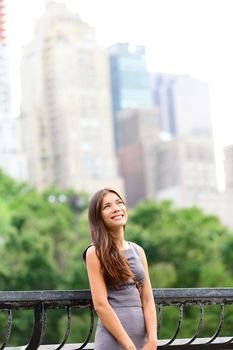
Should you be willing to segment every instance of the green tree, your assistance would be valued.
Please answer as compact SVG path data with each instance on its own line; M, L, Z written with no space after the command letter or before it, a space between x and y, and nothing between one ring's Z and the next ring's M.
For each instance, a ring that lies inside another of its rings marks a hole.
M55 188L49 188L41 194L26 184L19 184L1 172L0 177L0 191L1 195L0 206L1 221L0 226L0 252L1 256L0 269L0 290L34 290L75 289L82 288L85 278L87 283L85 265L81 257L81 250L89 244L89 235L85 231L85 235L80 231L84 228L81 224L81 217L86 211L88 196L83 193L77 193L71 189L62 192ZM12 339L12 344L20 344L30 337L32 321L32 314L25 312L22 319L17 315L14 321L14 335ZM54 313L50 313L48 325L49 329L46 333L47 341L54 342L63 331L60 327L59 318Z
M26 183L18 183L0 171L0 286L1 290L85 289L89 287L85 265L81 255L90 242L87 214L88 195L84 193L78 193L71 189L61 191L55 187L51 187L42 192L37 191ZM175 208L171 202L167 201L160 202L144 201L129 212L129 221L126 227L126 239L136 242L144 248L147 255L152 283L153 287L225 287L233 286L232 252L233 244L233 233L222 225L217 217L205 214L198 208ZM30 338L32 321L32 312L16 313L14 321L14 335L11 340L11 345L20 345ZM49 312L46 342L53 342L64 335L64 311ZM166 324L160 337L167 337L172 334L177 321L178 310L174 307L165 310L164 320ZM183 336L189 336L195 327L198 312L193 308L185 309L185 318ZM87 333L88 327L87 323L88 317L87 313L83 315L81 324L79 311L74 320L74 329L80 323L79 333L74 332L71 341L81 341ZM206 324L204 332L214 329L218 313L217 309L206 314ZM233 320L232 309L228 308L226 312L226 319L232 321L225 324L226 333ZM1 312L0 319L5 325L6 319ZM0 338L4 329L0 328Z
M149 265L157 265L162 263L162 269L167 269L169 263L169 270L174 269L176 278L172 278L173 287L200 287L200 281L203 288L208 286L208 281L203 280L203 270L208 263L214 259L220 263L222 262L219 249L219 243L225 238L229 236L229 230L220 223L217 217L205 214L198 208L174 208L171 202L166 201L162 202L157 202L147 201L140 204L130 212L130 219L129 226L127 230L127 237L132 240L143 246L147 254ZM161 286L158 280L157 287Z
M232 232L221 224L217 217L205 214L198 208L175 208L170 201L160 202L145 201L141 203L129 213L129 222L126 232L127 238L140 244L145 250L148 258L149 270L153 287L229 287L233 286L232 252L233 242L233 236ZM185 307L185 318L180 336L185 337L189 337L193 335L197 324L199 311L198 308L189 308ZM175 307L164 309L164 323L167 326L162 328L161 338L170 337L173 333L178 320L178 310ZM201 336L208 336L214 333L219 317L219 307L206 307L205 320L204 326ZM224 330L223 334L227 335L231 334L230 326L233 322L232 308L227 307L225 316L228 322L225 322Z

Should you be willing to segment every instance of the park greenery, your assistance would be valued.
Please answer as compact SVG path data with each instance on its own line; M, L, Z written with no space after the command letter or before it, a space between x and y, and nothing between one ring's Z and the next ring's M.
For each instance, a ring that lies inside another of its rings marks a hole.
M71 189L62 191L52 187L40 193L27 183L16 182L0 170L0 290L4 291L29 290L76 290L89 288L86 270L82 257L83 252L90 242L89 230L87 216L88 195ZM199 208L177 208L169 201L156 202L147 200L140 203L134 208L129 211L129 219L126 229L126 239L137 243L143 247L147 255L152 285L153 288L204 287L233 287L233 233L219 221L216 216L204 214ZM22 311L15 314L11 340L11 345L23 345L26 340L31 338L32 312ZM65 316L63 312L57 311L48 315L46 338L46 342L51 343L58 342L64 335ZM82 318L78 312L73 317L72 331L68 342L81 341L85 336L88 326L88 315L83 312ZM178 320L178 312L175 307L165 311L164 318L164 325L160 338L166 338L172 336ZM182 336L189 337L195 329L198 317L198 310L190 308L185 311L185 319ZM216 328L218 322L219 310L212 307L205 315L205 324L202 335L211 335ZM229 335L233 321L232 310L226 311L226 320L231 318L231 322L225 322L224 332ZM0 328L0 343L3 338L4 327ZM5 316L1 314L0 321L5 322Z

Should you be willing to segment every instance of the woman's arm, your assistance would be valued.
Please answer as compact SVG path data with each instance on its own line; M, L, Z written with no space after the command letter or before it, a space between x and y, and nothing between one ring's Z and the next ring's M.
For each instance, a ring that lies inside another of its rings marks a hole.
M152 290L149 274L147 261L146 256L144 250L140 247L139 246L139 251L144 269L145 273L145 277L143 287L141 293L141 297L143 309L146 328L146 329L148 340L146 344L143 348L142 350L153 350L157 349L157 322L155 305Z
M95 310L98 316L106 328L116 339L123 347L126 350L136 350L135 346L123 327L120 321L115 312L109 303L107 297L107 290L106 286L101 269L100 263L98 258L96 254L95 247L93 246L87 250L86 257L86 262L88 274L93 302Z

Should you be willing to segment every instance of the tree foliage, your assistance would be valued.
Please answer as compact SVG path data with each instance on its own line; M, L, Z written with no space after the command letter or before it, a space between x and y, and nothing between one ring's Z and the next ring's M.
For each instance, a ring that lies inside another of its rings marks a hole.
M134 241L141 245L145 250L148 260L152 286L155 287L190 288L213 287L233 287L233 270L232 266L233 252L233 234L230 230L220 223L219 219L215 216L205 214L198 208L175 208L169 201L159 202L146 201L141 203L130 212L130 218L127 231L129 239ZM211 336L217 328L218 320L220 313L220 309L216 307L212 307L205 313L205 320L202 334L199 336ZM186 307L185 314L185 321L182 328L183 330L181 336L186 337L193 336L197 322L197 312L192 307L188 311ZM171 330L175 330L174 326L178 321L178 310L170 308L165 312L164 321L167 327L162 327L162 338L172 336ZM225 315L227 322L225 322L222 334L230 335L233 322L232 308L226 306Z
M79 194L72 190L62 192L55 188L49 188L40 193L26 183L19 184L0 171L0 214L1 218L0 225L0 290L38 290L77 289L88 288L88 282L85 268L82 258L82 252L89 242L87 222L85 218L88 198L84 192ZM25 312L22 320L16 315L12 340L12 344L23 344L26 338L30 339L32 320L30 314ZM60 328L59 317L53 317L51 312L50 320L46 334L47 341L57 341L59 334L63 335L64 330ZM85 222L85 231L83 222Z
M0 252L1 256L0 265L0 290L29 290L84 289L89 288L85 265L82 259L82 254L90 241L86 210L89 197L84 193L78 193L71 189L64 191L51 187L40 193L26 183L18 183L0 171ZM151 279L153 287L228 287L233 286L233 270L232 266L233 252L233 233L221 224L217 217L204 214L199 208L175 208L170 201L157 202L144 201L129 212L129 221L126 228L126 239L136 242L145 249L148 260ZM31 313L24 312L23 320L16 316L14 322L14 330L12 340L12 345L20 345L30 336L32 320ZM50 312L46 341L53 342L64 335L64 312L54 315ZM177 319L177 311L168 309L166 319L166 326L161 336L165 337L171 334ZM183 337L186 336L195 323L195 311L187 310ZM74 323L80 325L80 340L84 338L87 331L87 323L88 317L84 313L81 324L79 318L74 317ZM211 330L218 311L214 311L207 316L208 320L206 331ZM226 317L232 318L230 311ZM0 322L5 317L0 314ZM69 340L77 341L77 338Z
M213 286L213 277L207 266L218 266L218 270L221 271L222 279L227 286L233 286L231 257L233 257L230 246L231 242L233 246L232 232L220 223L219 219L215 216L204 214L201 209L195 207L189 208L175 208L169 201L159 202L145 201L139 205L130 212L130 222L128 228L128 237L144 247L148 260L150 266L160 270L152 280L154 287L170 286L171 287L206 287ZM171 270L173 270L172 277L168 277ZM216 285L219 285L219 281L216 281ZM166 278L167 281L162 280Z

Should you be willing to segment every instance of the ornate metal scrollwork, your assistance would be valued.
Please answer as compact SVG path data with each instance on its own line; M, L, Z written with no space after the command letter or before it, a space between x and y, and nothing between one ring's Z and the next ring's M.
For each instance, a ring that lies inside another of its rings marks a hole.
M192 289L153 289L154 298L157 309L158 321L158 335L166 324L163 324L163 314L164 306L169 307L174 306L178 307L177 324L174 328L174 334L170 339L160 340L158 348L178 350L205 350L233 349L233 337L231 333L229 337L219 337L222 328L223 330L226 305L233 305L233 288L212 288L206 289L202 288ZM45 349L46 345L42 345L46 327L46 320L47 310L63 309L67 314L67 319L65 333L64 337L61 343L54 346L54 350L60 350L66 346L71 331L72 313L72 308L88 308L90 313L90 321L88 333L85 340L81 343L74 344L74 350L81 350L85 348L93 349L89 342L93 333L94 325L94 311L90 290L82 290L80 291L61 291L11 292L0 292L0 311L7 312L7 322L6 333L2 344L0 350L5 349L10 339L12 333L13 315L13 310L34 310L34 324L31 338L27 346L22 348L26 350L37 350L41 344L41 349ZM198 338L201 330L204 326L204 321L205 305L219 305L220 309L219 318L214 335L208 338ZM199 306L199 317L194 334L188 339L183 339L177 338L183 326L185 314L184 310L187 307Z

